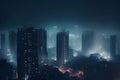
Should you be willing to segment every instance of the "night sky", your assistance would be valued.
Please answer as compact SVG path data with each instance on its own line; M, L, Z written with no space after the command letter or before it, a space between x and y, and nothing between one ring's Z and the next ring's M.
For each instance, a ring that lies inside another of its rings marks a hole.
M52 25L59 25L59 27L62 27L64 24L64 27L69 24L78 24L86 28L92 28L96 29L97 28L112 29L116 29L118 30L120 25L119 20L120 22L120 9L119 0L0 0L0 29L6 29L9 27L13 28L14 27L23 26L23 25L39 27L39 26Z

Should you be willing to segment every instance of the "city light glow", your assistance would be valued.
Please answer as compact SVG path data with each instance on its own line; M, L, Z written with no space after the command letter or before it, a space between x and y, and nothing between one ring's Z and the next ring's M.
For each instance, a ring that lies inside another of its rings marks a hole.
M84 76L84 72L82 70L78 70L76 71L70 68L66 68L62 66L58 67L55 68L58 68L59 71L64 74L64 73L68 72L70 75L68 76L77 77L79 78Z

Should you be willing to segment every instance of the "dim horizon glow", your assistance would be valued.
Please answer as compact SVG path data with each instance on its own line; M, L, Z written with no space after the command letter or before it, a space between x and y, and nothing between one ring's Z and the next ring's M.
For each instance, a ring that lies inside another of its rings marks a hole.
M80 27L82 26L76 25L72 25L69 27L67 26L62 28L62 29L58 27L60 26L55 25L56 26L51 26L49 29L49 25L47 29L46 27L46 29L48 33L48 43L47 41L48 45L47 44L48 48L55 48L55 49L52 53L55 55L50 59L56 60L56 36L57 32L59 32L63 30L63 29L69 32L69 45L73 50L73 56L76 57L80 54L78 52L82 51L82 47L81 43L83 42L81 40L82 32L87 30L84 29ZM100 56L101 57L104 59L106 59L108 62L111 58L111 56L109 54L111 53L108 51L103 49L102 46L103 48L102 41L98 40L100 38L96 37L95 40L94 45L92 46L94 46L92 50L88 52L89 54L98 53ZM102 34L98 34L102 36L104 34L104 37L108 37L110 34L108 36L106 32L106 35L105 33L100 33ZM71 27L72 26L74 27Z
M64 30L69 32L69 48L70 46L73 50L73 56L75 57L79 55L79 53L77 53L82 51L82 47L81 42L82 42L81 40L82 32L86 31L86 29L82 28L84 27L76 24L73 25L69 25L61 27L60 27L57 25L48 25L44 28L47 30L47 49L51 49L55 48L52 52L48 52L51 59L56 60L56 36L57 32L63 31ZM97 36L97 39L94 40L99 41L94 43L96 43L94 46L93 50L88 52L91 54L94 53L99 53L101 57L107 60L111 60L109 59L111 58L108 51L101 49L102 45L101 44L102 42L98 40L99 39ZM14 56L10 51L8 47L8 51L6 56L8 57L9 62L13 62L14 64L15 60L14 57L12 56ZM103 35L105 37L109 36L111 34L107 33L103 33L102 31L101 35ZM36 27L39 28L41 27ZM87 30L89 30L88 28Z

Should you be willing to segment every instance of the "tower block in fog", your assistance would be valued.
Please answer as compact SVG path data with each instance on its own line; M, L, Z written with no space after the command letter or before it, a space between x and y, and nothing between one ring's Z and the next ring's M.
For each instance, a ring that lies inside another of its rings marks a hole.
M2 33L0 36L0 57L3 58L5 57L5 34Z
M37 72L38 68L38 59L37 44L38 44L37 41L37 31L32 27L28 28L22 28L18 29L17 36L17 63L18 75L18 79L20 80L24 80L29 77L34 76L35 76L35 75L38 71Z
M0 37L1 41L0 42L1 46L1 50L3 50L4 52L5 48L5 34L1 34L1 39Z
M110 53L112 58L114 59L117 54L116 52L117 42L117 36L115 35L111 35L110 38Z
M12 53L16 53L17 41L17 33L13 31L10 31L9 34L8 38L9 40L9 47Z
M69 59L69 34L70 33L66 32L62 31L64 32L58 32L57 35L57 64L60 65L65 64L63 63Z
M12 53L15 59L16 62L17 49L17 33L13 31L10 31L8 37L9 48L11 53Z
M83 32L82 37L82 51L85 55L89 53L89 51L93 48L94 40L94 32L90 31L85 31L87 32Z
M46 62L48 58L47 47L47 31L45 29L41 28L42 29L37 29L37 33L38 41L37 39L38 43L38 54L40 63L42 63Z

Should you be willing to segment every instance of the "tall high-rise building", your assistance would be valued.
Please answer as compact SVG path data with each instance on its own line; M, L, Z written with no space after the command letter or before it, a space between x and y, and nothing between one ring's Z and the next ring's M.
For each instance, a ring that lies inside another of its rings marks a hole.
M82 37L82 51L86 56L88 54L90 50L92 50L94 43L94 32L90 31L85 31L87 32L83 32Z
M11 54L13 55L14 61L16 61L17 48L17 33L13 31L10 31L8 37L9 49Z
M5 58L6 54L5 56L6 51L5 53L6 49L6 46L5 41L6 43L5 38L5 34L2 33L0 37L0 43L1 47L0 52L1 58Z
M0 45L1 43L1 49L4 50L5 50L5 34L1 34L1 40Z
M103 50L107 52L108 53L110 53L110 38L108 37L104 37L103 35L102 40L102 44L101 42Z
M117 54L116 53L117 41L117 36L115 35L111 35L110 38L110 53L112 58L114 59Z
M26 78L33 76L38 72L38 57L37 46L38 48L37 43L38 45L37 40L37 31L32 27L28 28L22 28L18 29L17 36L17 63L18 75L18 79L21 80L26 80Z
M39 58L39 62L42 63L46 62L48 58L47 49L47 34L46 30L41 28L42 29L37 29L37 33L38 41L38 52Z
M69 56L69 33L67 32L60 32L58 33L57 34L57 61L58 65L60 65L64 64L64 62L68 60Z
M4 58L3 57L2 50L0 48L0 59Z

